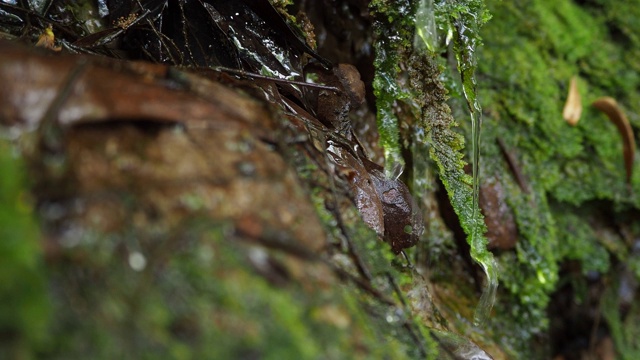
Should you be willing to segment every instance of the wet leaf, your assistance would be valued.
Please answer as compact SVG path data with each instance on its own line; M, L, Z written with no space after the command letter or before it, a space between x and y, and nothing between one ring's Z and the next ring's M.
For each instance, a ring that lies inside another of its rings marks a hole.
M412 247L417 243L424 230L423 220L421 211L415 200L411 195L408 188L402 181L395 179L386 176L382 167L365 159L363 161L368 168L372 180L378 196L382 204L384 213L385 239L391 246L394 253L399 253L403 249Z
M347 151L338 147L331 147L334 161L348 171L347 177L355 195L356 204L366 224L382 236L386 242L390 244L392 249L396 254L407 248L414 246L418 241L424 229L421 211L406 185L400 180L386 177L382 167L364 158L357 157Z
M345 136L349 136L351 129L351 123L348 117L350 110L360 105L364 100L364 85L360 78L360 74L354 66L347 64L339 64L330 69L326 69L316 64L310 64L305 67L305 75L314 74L319 83L335 87L341 91L335 92L311 88L306 90L306 100L317 117L324 125L332 129Z
M310 48L306 42L302 40L302 34L296 31L289 25L275 8L271 4L268 0L243 0L242 2L247 6L261 18L268 22L271 27L287 41L290 46L295 48L299 51L312 56L318 61L328 68L332 66L331 62L317 54L314 50Z
M578 87L577 78L575 75L571 79L568 95L563 111L563 117L570 125L575 126L578 122L580 118L582 111L582 105L581 98Z
M351 154L339 147L331 147L328 151L333 161L339 168L339 173L347 179L352 191L356 205L364 222L380 236L383 237L385 233L384 212L382 204L375 188L374 183L361 161Z
M610 97L602 97L591 103L595 108L605 113L611 122L615 124L622 138L624 163L626 172L626 179L627 183L630 183L633 170L634 157L636 146L633 131L627 118L614 99Z

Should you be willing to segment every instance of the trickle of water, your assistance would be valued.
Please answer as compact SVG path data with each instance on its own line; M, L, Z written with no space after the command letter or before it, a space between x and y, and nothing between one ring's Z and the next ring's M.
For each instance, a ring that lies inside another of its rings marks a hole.
M424 45L428 50L433 52L436 51L437 41L436 23L433 0L420 0L415 17L416 34L414 40L414 47L419 48Z
M487 277L487 282L481 296L474 314L473 322L475 326L481 326L486 323L495 302L498 283L497 263L491 254L489 253L477 258L473 258L480 263ZM479 246L484 246L483 244Z
M474 315L474 324L479 327L486 322L494 303L498 282L496 262L491 253L487 250L482 232L483 226L483 221L478 209L479 189L480 132L482 120L482 111L476 95L476 81L475 77L476 61L475 49L479 39L477 32L480 23L479 18L481 9L474 9L480 12L465 11L453 16L448 24L451 34L447 34L447 44L450 36L454 36L455 51L459 71L462 81L462 91L469 109L472 128L471 138L473 177L472 208L471 217L462 219L470 233L470 246L471 257L481 265L487 277L487 281ZM432 52L437 51L436 20L434 14L434 0L420 0L415 17L415 28L414 47L418 50L426 49ZM463 191L458 191L460 195L465 196Z
M473 96L467 95L466 87L463 87L463 91L470 108L470 119L472 127L472 160L473 194L473 218L476 218L479 199L479 178L480 140L482 118L481 109L474 92ZM473 104L470 103L471 96L473 99Z
M485 287L474 316L474 325L481 326L487 319L495 301L496 290L498 285L497 266L492 255L486 248L483 242L482 235L478 230L482 225L478 210L479 184L480 139L482 119L482 111L476 93L476 80L475 76L476 62L476 57L475 53L477 40L473 34L468 34L472 31L460 22L456 24L457 34L456 55L459 71L461 75L463 93L469 109L472 128L471 135L473 183L472 206L472 218L473 226L471 244L471 255L483 268L487 277L487 283Z

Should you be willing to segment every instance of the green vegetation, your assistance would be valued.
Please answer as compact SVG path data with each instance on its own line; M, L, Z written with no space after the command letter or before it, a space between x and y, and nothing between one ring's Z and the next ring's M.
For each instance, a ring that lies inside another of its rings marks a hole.
M396 1L381 0L372 2L370 7L376 19L374 23L374 29L377 40L374 45L375 49L375 59L374 63L376 70L373 84L376 101L378 131L380 135L380 142L384 149L385 155L385 168L387 175L391 175L391 169L397 164L404 164L401 152L399 130L399 122L394 110L397 100L411 99L410 90L399 85L397 80L400 73L400 64L411 54L414 34L414 16L416 9L415 1L406 0Z
M413 150L414 190L425 204L433 200L439 177L470 244L471 257L480 264L489 278L475 319L485 327L475 328L463 319L470 316L476 293L459 256L451 231L440 218L429 218L423 241L408 254L429 258L429 275L420 274L392 253L362 221L353 204L336 204L335 187L318 166L299 152L289 158L302 180L312 184L310 197L328 236L326 257L306 258L288 248L269 248L237 235L233 226L198 218L169 231L161 225L145 234L123 229L109 235L79 228L71 243L56 241L45 265L41 235L31 207L22 165L6 141L0 141L0 310L0 358L275 358L401 358L437 357L443 343L466 345L456 331L481 344L495 346L512 358L549 358L549 346L538 346L550 324L547 312L551 297L561 284L563 264L569 261L580 268L568 282L599 276L612 284L602 298L601 310L621 359L637 358L640 308L624 297L618 285L624 280L640 280L640 255L630 239L640 239L640 174L637 167L629 185L625 181L620 135L606 117L588 105L599 96L613 96L621 105L637 133L640 119L640 2L629 0L575 0L478 1L373 0L371 6L377 40L374 83L380 140L385 149L386 170L401 162L407 149ZM476 199L478 179L494 178L503 188L518 229L518 245L493 255L486 249L485 226ZM561 118L571 76L578 76L584 108L581 121L573 128ZM511 153L527 184L519 183L502 150ZM451 64L440 56L450 39L457 64ZM196 196L182 199L190 211L198 212L202 205ZM501 286L494 312L489 314L498 276ZM434 9L429 18L416 18L417 9ZM415 28L416 24L434 27L436 35ZM465 170L467 158L473 163L473 177ZM456 318L440 316L452 308ZM353 284L365 278L370 288ZM431 291L442 298L431 302Z
M399 2L373 1L371 7L377 19L375 26L378 41L376 45L376 76L373 81L377 101L378 121L381 143L385 149L387 169L400 153L398 122L395 112L398 108L398 102L404 101L420 119L417 141L425 141L429 147L429 155L438 167L439 174L462 226L468 236L472 258L482 266L487 276L487 283L475 317L475 323L481 323L485 321L493 304L497 282L496 266L492 255L486 250L486 240L483 235L485 228L477 206L477 189L473 181L463 170L466 163L463 159L464 139L451 129L457 125L445 103L446 92L440 80L440 72L435 53L428 50L430 45L413 48L416 31L416 20L414 16L418 5L415 1ZM479 39L478 29L489 18L481 1L469 1L452 4L445 2L436 4L436 22L438 29L455 27L456 51L459 67L463 74L463 88L469 102L469 108L478 112L471 117L476 129L475 134L479 135L479 108L475 99L475 80L474 73L476 65L474 55ZM399 75L400 63L408 70L408 80L402 81ZM417 24L424 24L429 22L421 20ZM471 144L478 145L478 139Z
M481 260L485 253L482 219L475 219L471 193L471 179L462 171L465 140L450 130L457 125L441 103L445 97L444 84L453 98L448 102L467 140L469 160L477 161L477 144L482 155L479 162L480 179L496 177L507 192L507 203L514 213L520 236L515 251L503 253L498 259L503 293L491 326L496 337L506 328L517 338L506 336L505 350L515 356L546 356L545 349L532 349L531 341L546 330L549 324L546 311L552 293L557 288L561 263L568 260L580 262L582 273L611 273L611 255L636 270L634 258L627 256L629 245L617 234L604 240L601 234L611 225L597 218L600 214L619 226L626 227L640 207L640 173L635 171L630 184L626 184L620 135L606 117L588 105L599 96L612 96L620 103L635 128L640 127L640 44L639 5L636 1L594 1L581 5L569 0L559 1L530 0L516 4L502 1L487 1L487 12L482 1L458 2L420 2L420 6L434 6L439 44L426 30L418 33L427 50L443 51L443 40L453 40L458 73L453 72L449 63L439 62L445 72L441 77L432 57L414 53L411 47L409 25L397 19L397 10L387 1L375 1L372 9L389 17L378 15L377 33L382 39L401 38L392 45L383 40L378 45L377 70L378 112L381 140L387 152L399 154L403 139L398 140L398 118L392 115L400 102L410 103L415 113L421 113L425 132L418 135L426 144L462 226L469 237L475 260ZM562 119L562 109L567 96L569 79L578 74L584 109L580 123L573 128ZM496 140L502 139L524 176L526 184L518 184ZM485 119L480 143L478 117L482 109L476 101L483 105ZM404 83L399 75L400 64L409 71L409 80ZM402 9L410 9L419 2L393 3ZM417 19L420 26L430 26L431 19ZM430 182L417 179L421 185ZM443 236L435 234L436 242Z
M48 330L50 310L46 287L46 282L37 222L33 217L29 194L25 186L25 176L22 162L14 154L13 147L5 140L0 140L0 205L0 276L0 331L3 335L0 341L0 358L28 357L32 355L31 350L37 346L42 345L48 338Z
M514 211L520 235L515 255L506 254L499 258L501 285L517 300L511 307L510 320L498 320L499 326L520 322L521 335L514 346L520 354L532 351L528 339L544 330L548 323L546 311L550 293L557 288L560 262L570 259L580 261L583 272L607 273L610 269L610 256L599 233L609 226L597 218L599 213L619 226L627 226L629 213L640 209L640 173L635 171L630 185L626 184L622 156L622 143L618 132L605 116L588 105L602 95L616 98L628 115L633 127L640 127L639 74L637 65L640 61L638 34L640 24L629 20L640 14L638 3L633 1L593 2L581 6L570 0L556 1L533 0L518 3L487 1L493 19L481 31L485 45L479 51L478 71L479 75L478 90L485 112L481 149L483 158L491 158L491 162L480 162L483 176L496 176L508 192L507 201ZM562 118L562 109L567 96L569 79L578 74L584 110L577 127L571 127ZM530 194L519 187L506 161L499 161L502 155L496 141L500 137L515 157L532 190ZM462 124L466 133L470 134L469 124Z

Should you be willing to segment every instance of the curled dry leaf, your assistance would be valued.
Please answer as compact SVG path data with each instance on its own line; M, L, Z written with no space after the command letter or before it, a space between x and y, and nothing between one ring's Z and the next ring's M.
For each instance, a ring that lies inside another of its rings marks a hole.
M42 47L55 51L60 51L62 47L56 46L55 45L55 36L51 25L49 25L43 32L39 37L36 46L41 47Z
M577 83L577 77L573 76L571 80L570 85L568 96L563 110L563 117L570 125L575 126L578 122L580 118L582 111L582 106L581 99Z
M622 137L623 143L623 152L626 174L627 176L626 180L629 184L632 175L635 149L635 141L633 131L627 118L618 105L615 99L608 97L602 97L591 103L595 108L605 113L608 117L616 126Z

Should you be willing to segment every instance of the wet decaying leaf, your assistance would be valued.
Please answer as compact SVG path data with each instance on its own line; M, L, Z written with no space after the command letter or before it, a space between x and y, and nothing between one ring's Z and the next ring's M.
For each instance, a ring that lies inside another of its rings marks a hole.
M341 174L347 178L352 190L356 195L355 202L365 222L388 242L395 253L400 253L402 249L414 246L417 242L424 229L422 214L416 202L411 195L407 187L400 180L387 178L382 167L366 159L356 157L347 151L336 146L332 146L328 150L336 164L340 167Z
M315 66L311 64L304 68L306 73L316 75L320 83L336 87L342 91L338 92L328 92L324 90L318 90L310 89L307 93L307 100L312 110L317 116L318 120L328 127L334 129L339 133L346 136L350 136L351 128L350 120L348 116L350 111L363 103L365 94L364 85L360 79L360 75L358 71L353 65L345 64L339 64L330 70L328 70L321 66Z
M625 167L627 183L630 183L633 171L633 167L635 152L635 140L633 131L627 118L614 99L609 97L601 97L593 102L592 106L606 114L611 122L616 126L622 138L624 163Z

